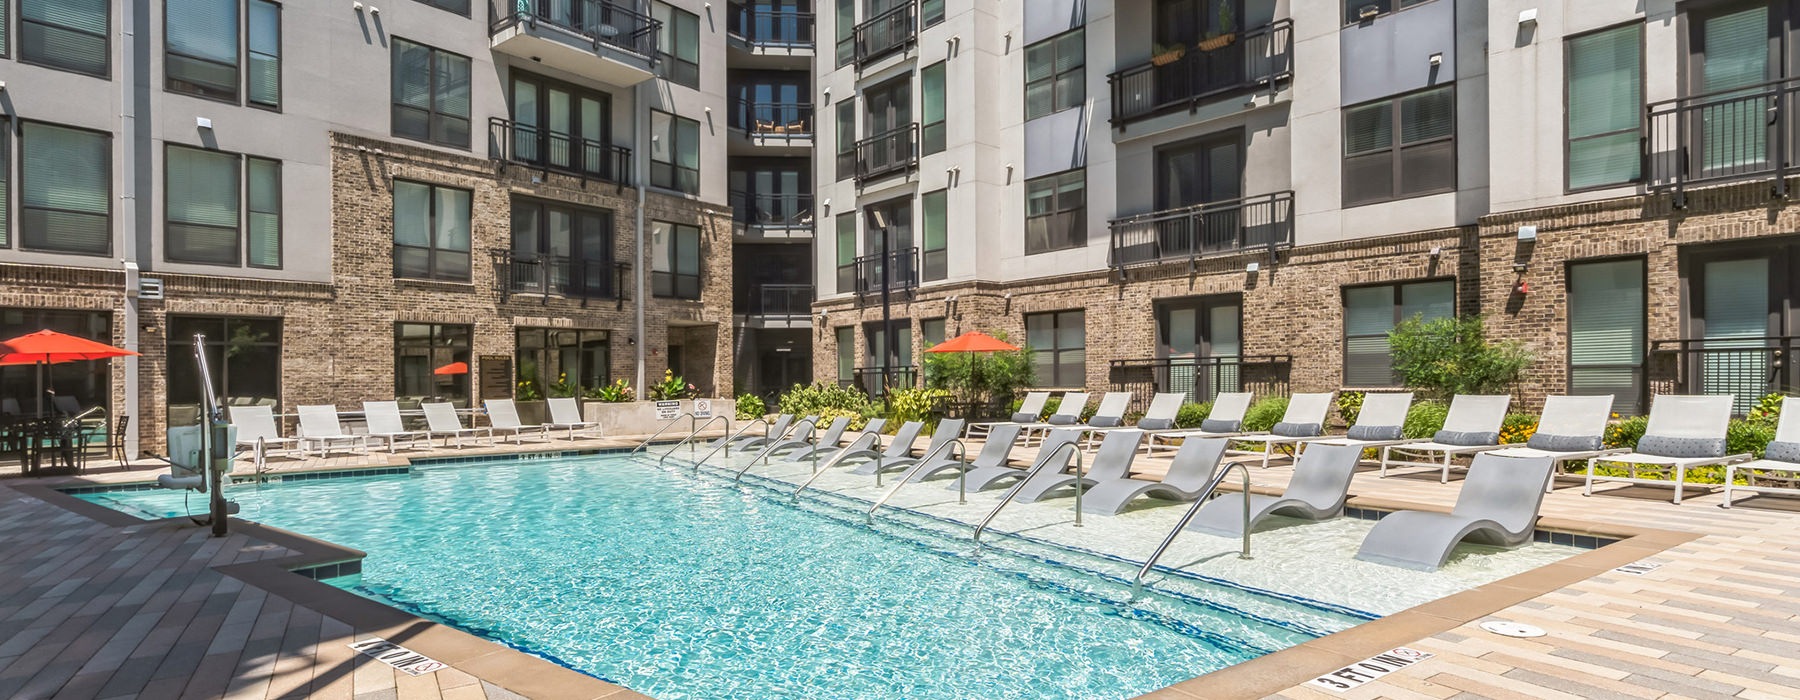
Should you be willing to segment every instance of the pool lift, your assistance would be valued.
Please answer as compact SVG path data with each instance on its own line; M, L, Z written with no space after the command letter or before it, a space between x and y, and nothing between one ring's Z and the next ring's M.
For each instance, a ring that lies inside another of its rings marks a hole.
M1239 460L1225 463L1202 491L1201 497L1196 500L1138 571L1133 581L1133 598L1140 596L1143 590L1143 581L1160 558L1192 520L1203 505L1219 495L1217 490L1232 469L1236 468L1242 476L1243 520L1241 531L1241 547L1238 559L1250 560L1251 506L1250 478L1248 469Z
M911 482L917 472L931 464L932 460L947 451L954 451L955 459L962 465L957 474L958 486L959 504L966 504L966 477L968 469L968 462L965 444L961 438L951 440L928 452L902 474L899 481L870 508L866 515L866 523L872 524L874 513L879 509L904 486ZM881 474L877 469L877 479Z
M205 352L205 334L196 333L193 342L194 354L198 369L202 407L199 425L169 427L168 432L171 474L158 475L157 485L164 489L198 491L209 495L209 519L214 537L224 537L228 533L227 516L238 512L238 503L225 500L222 488L225 474L231 470L236 443L236 429L225 419L222 408L213 387L210 368Z

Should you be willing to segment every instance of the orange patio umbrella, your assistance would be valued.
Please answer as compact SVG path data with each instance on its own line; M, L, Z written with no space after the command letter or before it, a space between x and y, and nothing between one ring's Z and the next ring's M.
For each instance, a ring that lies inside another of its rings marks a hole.
M43 396L44 366L75 361L99 360L125 356L135 356L139 353L91 340L46 329L0 342L0 365L34 365L38 366L37 387L37 414L43 416Z
M433 370L433 375L452 375L465 374L469 373L468 363L459 361L441 366Z
M1005 342L979 331L974 331L959 336L951 340L929 347L925 352L939 353L956 352L1002 352L1019 350L1019 347Z

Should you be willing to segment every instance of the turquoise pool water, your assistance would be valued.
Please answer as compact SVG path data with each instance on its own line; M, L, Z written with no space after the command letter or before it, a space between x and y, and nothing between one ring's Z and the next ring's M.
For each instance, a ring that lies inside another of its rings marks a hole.
M659 698L792 697L825 698L1125 698L1357 624L1365 619L1350 612L1229 586L1190 582L1183 594L1129 601L1128 564L1027 539L1002 537L977 549L965 527L898 510L869 526L854 503L822 495L791 506L781 491L614 455L420 467L411 474L304 481L233 488L241 516L368 552L357 591ZM182 493L135 491L82 494L83 498L152 518L186 513Z

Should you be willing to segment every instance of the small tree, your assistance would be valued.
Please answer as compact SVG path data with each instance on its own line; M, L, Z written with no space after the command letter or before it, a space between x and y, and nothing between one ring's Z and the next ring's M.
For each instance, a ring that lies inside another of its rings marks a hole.
M1475 314L1458 318L1441 318L1423 322L1417 315L1400 323L1389 335L1394 368L1406 386L1423 391L1428 397L1445 398L1458 394L1482 394L1505 393L1518 381L1532 360L1531 353L1518 342L1490 342L1486 340L1483 319Z
M928 388L949 390L958 403L975 405L985 410L991 410L1009 400L1023 387L1031 386L1035 381L1035 370L1028 347L1016 351L981 353L923 353L924 385ZM1004 334L995 335L1004 341Z

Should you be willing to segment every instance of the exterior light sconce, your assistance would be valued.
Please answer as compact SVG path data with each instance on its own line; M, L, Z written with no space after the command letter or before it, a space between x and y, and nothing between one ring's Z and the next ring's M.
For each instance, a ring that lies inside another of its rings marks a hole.
M212 119L205 117L196 117L196 128L209 130L213 128Z
M1429 256L1434 259L1441 257L1442 253L1442 246L1434 246L1429 252Z
M1443 61L1443 53L1432 53L1428 60L1429 65L1434 68L1442 65Z
M1518 16L1518 24L1524 26L1535 25L1538 20L1538 10L1534 7L1520 12Z
M1260 271L1260 262L1248 262L1245 267L1245 272L1253 275Z
M1513 264L1513 270L1519 276L1512 291L1516 294L1522 296L1530 294L1529 282L1525 279L1526 272L1528 268L1527 264L1522 262Z
M1522 225L1517 232L1517 240L1521 242L1533 242L1537 239L1538 231L1537 227L1533 225Z

